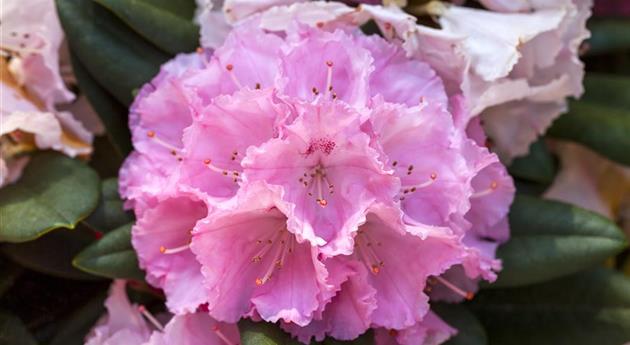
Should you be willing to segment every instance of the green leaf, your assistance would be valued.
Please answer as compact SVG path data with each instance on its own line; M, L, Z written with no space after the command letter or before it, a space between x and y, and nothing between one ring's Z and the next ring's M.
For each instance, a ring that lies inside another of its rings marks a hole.
M84 163L53 152L44 152L35 155L31 160L19 181L15 184L4 187L0 191L0 241L15 242L23 242L35 239L52 230L62 227L72 229L96 207L99 195L100 182L96 173Z
M483 291L473 300L471 307L484 325L491 344L496 345L527 345L531 344L544 345L620 345L630 340L630 278L609 270L601 268L541 284L526 287Z
M589 72L586 75L584 80L585 92L581 99L583 101L600 104L609 107L613 107L627 110L630 109L630 78L628 77L606 74Z
M609 158L621 164L630 165L630 109L621 109L585 102L571 102L570 112L562 116L554 122L548 133L552 137L578 142Z
M141 35L164 51L173 54L193 51L199 44L199 27L193 23L192 17L183 17L173 12L169 9L158 6L149 0L94 0L110 10L114 13L129 26ZM183 7L194 7L194 1L190 0L178 1Z
M132 222L134 218L133 215L123 209L123 203L118 193L118 180L115 178L108 178L110 179L103 180L101 186L102 186L101 195L97 208L92 213L85 221L92 227L100 231L107 231Z
M552 183L556 173L556 163L553 157L549 151L543 139L540 138L530 146L528 155L521 157L515 159L509 167L509 171L511 175L517 177L530 181L542 184L550 184Z
M164 53L134 32L105 8L91 1L81 0L56 0L59 16L67 38L73 51L96 81L106 89L122 103L128 106L133 101L132 90L139 88L158 73L160 65L170 58Z
M29 332L23 322L15 316L5 311L0 311L0 344L15 345L37 345L37 343L33 337Z
M591 37L588 41L590 48L587 53L590 55L597 55L622 51L630 49L630 22L625 19L593 19L589 21L588 27L591 32Z
M474 314L469 311L467 307L461 304L455 304L435 303L431 305L431 309L435 312L446 322L451 326L458 330L458 334L447 341L444 345L487 345L488 343L487 337L483 326L479 321Z
M34 241L16 244L5 244L0 248L7 257L23 266L32 270L54 276L71 279L90 280L96 279L95 277L82 272L71 265L72 258L95 239L92 231L82 226L74 230L60 230L49 233Z
M503 260L503 268L498 279L491 287L505 287L532 284L571 274L603 262L609 257L621 252L626 245L625 238L620 229L608 219L598 214L560 202L544 200L529 196L519 195L512 206L509 216L511 231L511 240L498 248L497 256Z
M50 342L49 345L83 345L85 337L94 325L103 314L106 311L103 304L106 297L105 293L99 295L86 303L62 321L58 327L58 330L54 337Z
M238 326L240 331L241 345L298 345L302 343L290 338L292 337L283 331L275 324L263 322L254 322L248 319L239 320Z
M71 52L71 60L74 72L81 90L85 95L103 123L106 129L106 136L114 149L117 156L117 161L121 163L131 150L131 136L128 125L127 112L127 108L116 100L108 91L98 84L85 68L76 55Z
M96 275L111 278L131 279L144 280L144 274L138 267L138 262L136 254L131 245L131 224L127 224L109 232L102 238L86 248L74 258L73 263L74 266L86 272Z

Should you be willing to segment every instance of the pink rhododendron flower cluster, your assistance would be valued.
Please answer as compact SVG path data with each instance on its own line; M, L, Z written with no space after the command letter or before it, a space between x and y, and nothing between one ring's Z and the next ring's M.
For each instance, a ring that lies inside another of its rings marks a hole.
M101 318L86 337L85 345L169 345L173 344L190 345L235 345L239 343L239 334L236 325L221 323L214 320L204 312L200 312L183 315L163 315L153 316L144 306L133 304L129 301L125 288L125 281L117 280L111 286L109 295L105 303L107 314ZM169 320L164 327L162 324L161 319Z
M131 109L130 122L135 150L120 171L120 192L139 219L132 231L132 241L150 283L164 290L168 309L179 316L197 312L202 305L214 319L231 324L244 317L276 322L303 342L328 336L350 340L375 327L380 344L440 343L456 332L430 311L429 299L459 300L472 297L478 279L494 280L501 263L493 257L497 245L508 239L507 212L515 191L512 182L495 154L489 152L478 120L470 120L464 96L446 94L442 80L426 62L407 57L403 49L376 36L365 36L353 26L307 26L293 23L289 31L261 29L261 17L255 16L235 27L220 48L180 56L163 66L159 75L141 89Z

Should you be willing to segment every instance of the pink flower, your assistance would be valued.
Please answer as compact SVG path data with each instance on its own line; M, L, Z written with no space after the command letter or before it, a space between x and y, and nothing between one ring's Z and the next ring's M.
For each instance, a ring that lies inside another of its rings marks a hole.
M107 315L103 316L87 336L86 339L86 345L139 345L144 343L149 339L151 332L150 326L144 319L137 306L130 303L125 288L126 283L122 280L117 280L111 286L108 298L105 303L107 310Z
M469 296L457 283L475 285L479 279L493 280L500 266L493 253L498 243L506 239L505 217L513 194L511 181L497 157L478 143L486 141L464 108L465 98L449 97L439 76L422 60L408 58L402 48L377 37L365 37L349 25L317 25L313 28L293 22L288 30L282 27L306 4L296 4L242 21L212 54L201 49L196 56L183 54L163 67L161 74L143 88L133 105L130 123L136 150L121 169L120 188L140 220L133 230L133 241L150 284L165 290L168 308L175 313L189 312L205 302L211 317L230 323L247 316L277 322L304 341L329 335L341 339L353 339L371 327L392 329L413 339L433 339L421 325L429 315L429 282L437 281L458 295ZM454 266L463 272L461 276L445 277ZM438 339L444 339L452 333L442 330ZM264 25L277 25L275 30L262 29ZM318 7L344 5L321 3Z
M122 280L116 280L111 286L109 296L105 303L108 313L101 318L86 337L86 345L170 345L174 344L191 345L237 345L239 341L239 333L236 325L221 323L213 319L203 312L199 312L173 316L165 326L161 325L160 319L167 319L169 315L160 315L156 317L147 311L144 306L139 306L130 302L125 289L126 282Z
M303 326L310 322L314 311L317 310L322 289L330 289L325 283L327 275L322 263L317 259L317 250L307 242L299 241L287 226L286 205L278 198L278 194L267 188L261 183L254 183L241 190L233 207L215 212L198 224L193 233L192 249L202 266L202 272L205 278L204 286L208 292L208 308L213 317L228 322L234 322L254 310L265 320L275 322L281 319Z

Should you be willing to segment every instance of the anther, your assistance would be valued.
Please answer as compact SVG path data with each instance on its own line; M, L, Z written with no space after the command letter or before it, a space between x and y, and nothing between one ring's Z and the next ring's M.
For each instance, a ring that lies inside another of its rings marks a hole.
M326 62L327 70L326 87L325 92L325 96L328 96L329 94L332 90L332 80L333 62L329 60L327 61ZM333 94L333 98L336 98L336 94Z
M489 188L486 189L482 191L475 193L470 197L472 198L478 198L483 197L492 193L498 188L498 184L496 181L492 181L490 184Z
M231 72L233 69L233 65L231 64L227 64L226 66L226 70Z
M147 130L147 135L149 138L153 138L155 136L155 132L151 130L149 130L148 132Z
M261 89L261 84L260 83L256 83L255 86L256 89L259 90Z

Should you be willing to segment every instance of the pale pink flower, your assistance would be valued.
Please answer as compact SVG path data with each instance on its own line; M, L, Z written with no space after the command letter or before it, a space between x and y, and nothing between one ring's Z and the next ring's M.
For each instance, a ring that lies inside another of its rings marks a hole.
M125 288L126 282L122 280L117 280L112 283L108 297L105 304L108 313L101 318L86 337L85 345L172 345L176 344L187 345L239 345L239 333L236 325L217 322L204 312L195 312L171 317L167 324L163 326L160 320L169 319L168 315L153 316L144 306L133 304L129 301Z
M108 298L105 302L105 306L108 314L102 317L86 337L86 345L137 345L144 344L149 338L151 334L151 330L150 326L144 319L137 305L132 305L127 296L125 288L126 284L124 280L116 280L111 286Z
M26 0L24 1L6 1L0 10L0 21L2 22L1 45L3 52L11 56L9 69L19 85L24 87L44 103L46 109L52 109L55 103L63 103L73 100L74 96L65 85L59 71L59 51L63 38L63 33L57 15L54 0Z

